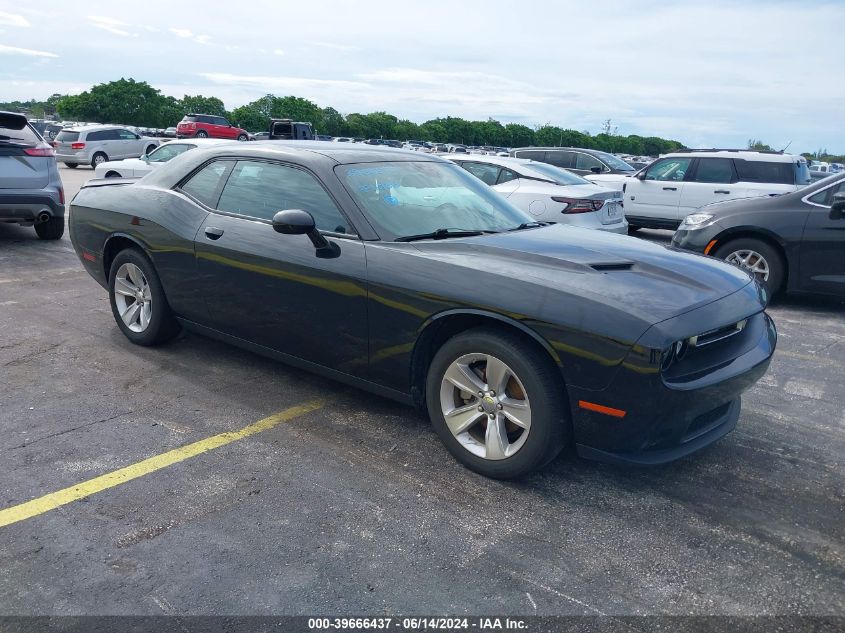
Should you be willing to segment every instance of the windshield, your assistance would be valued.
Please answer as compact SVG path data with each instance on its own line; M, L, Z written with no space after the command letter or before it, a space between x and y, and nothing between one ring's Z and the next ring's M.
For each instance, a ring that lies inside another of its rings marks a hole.
M563 169L546 163L538 162L533 162L529 165L524 166L533 171L537 172L544 177L550 179L555 183L561 185L579 185L592 184L587 180L577 175Z
M595 152L596 155L611 168L620 171L632 172L637 171L631 165L611 154L603 152Z
M383 240L389 240L432 232L442 228L475 231L500 231L513 229L523 224L532 222L532 218L507 202L483 183L454 164L445 164L437 162L397 162L343 165L336 168L338 176L364 213L376 227Z
M195 147L195 145L189 144L173 144L169 143L159 147L151 153L148 157L149 162L166 162L178 155L186 151Z
M811 176L809 172L809 168L806 161L796 161L796 184L801 185L806 184L811 182Z

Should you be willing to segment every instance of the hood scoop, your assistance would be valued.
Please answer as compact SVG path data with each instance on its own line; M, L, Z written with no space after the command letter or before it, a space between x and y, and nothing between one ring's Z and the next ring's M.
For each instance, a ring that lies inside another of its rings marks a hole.
M626 271L631 270L635 263L631 261L612 261L610 262L598 262L590 263L589 267L599 272Z

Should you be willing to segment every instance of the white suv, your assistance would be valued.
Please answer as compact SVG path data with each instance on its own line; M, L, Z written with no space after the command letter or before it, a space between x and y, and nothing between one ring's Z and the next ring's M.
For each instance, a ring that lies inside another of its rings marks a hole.
M781 153L738 150L689 150L665 155L633 176L624 179L623 190L625 215L632 229L643 227L676 229L683 218L705 205L731 199L781 194L797 190L811 182L806 158Z

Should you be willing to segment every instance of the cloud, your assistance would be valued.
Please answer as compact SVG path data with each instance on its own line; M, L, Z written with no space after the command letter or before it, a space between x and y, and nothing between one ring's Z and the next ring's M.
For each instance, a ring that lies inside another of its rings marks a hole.
M204 34L194 34L190 29L183 29L171 28L170 32L184 39L190 39L195 42L202 45L206 45L210 44L211 36Z
M15 47L3 45L0 45L0 54L21 55L26 56L46 58L58 58L59 56L51 52L41 51L32 49Z
M30 23L21 15L4 12L0 11L0 25L19 27L31 27Z
M314 45L319 47L337 51L345 52L349 52L357 50L360 50L360 48L356 46L345 45L329 42L314 42Z
M94 27L98 28L119 36L126 37L132 34L124 28L120 28L128 26L126 23L114 18L98 16L88 16L88 19Z
M328 88L334 90L365 90L371 87L367 84L353 81L282 76L254 76L224 73L199 73L202 77L216 84L234 85L261 90L261 95L270 92L293 94L297 91L304 92L311 90Z
M280 49L276 48L278 49L274 49L273 54L277 55L278 56L283 56L285 55L285 51L282 49Z

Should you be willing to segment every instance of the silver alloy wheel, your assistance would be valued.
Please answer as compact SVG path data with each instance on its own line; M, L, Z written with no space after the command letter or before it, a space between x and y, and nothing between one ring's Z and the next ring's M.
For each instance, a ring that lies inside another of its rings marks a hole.
M725 259L726 262L737 266L754 275L760 281L768 281L770 270L767 260L758 252L748 249L742 249L731 253Z
M95 155L93 160L95 165L100 165L105 162L106 162L106 158L105 156L101 154L96 154L98 155Z
M119 315L126 326L132 331L138 333L144 332L149 325L152 314L152 302L150 286L147 279L141 269L134 264L128 262L121 265L116 274L114 284L114 300Z
M490 460L502 460L513 456L523 447L530 431L531 421L531 408L524 386L512 369L499 359L488 354L473 353L461 356L450 364L441 381L440 400L442 413L450 431L466 450L479 457Z

